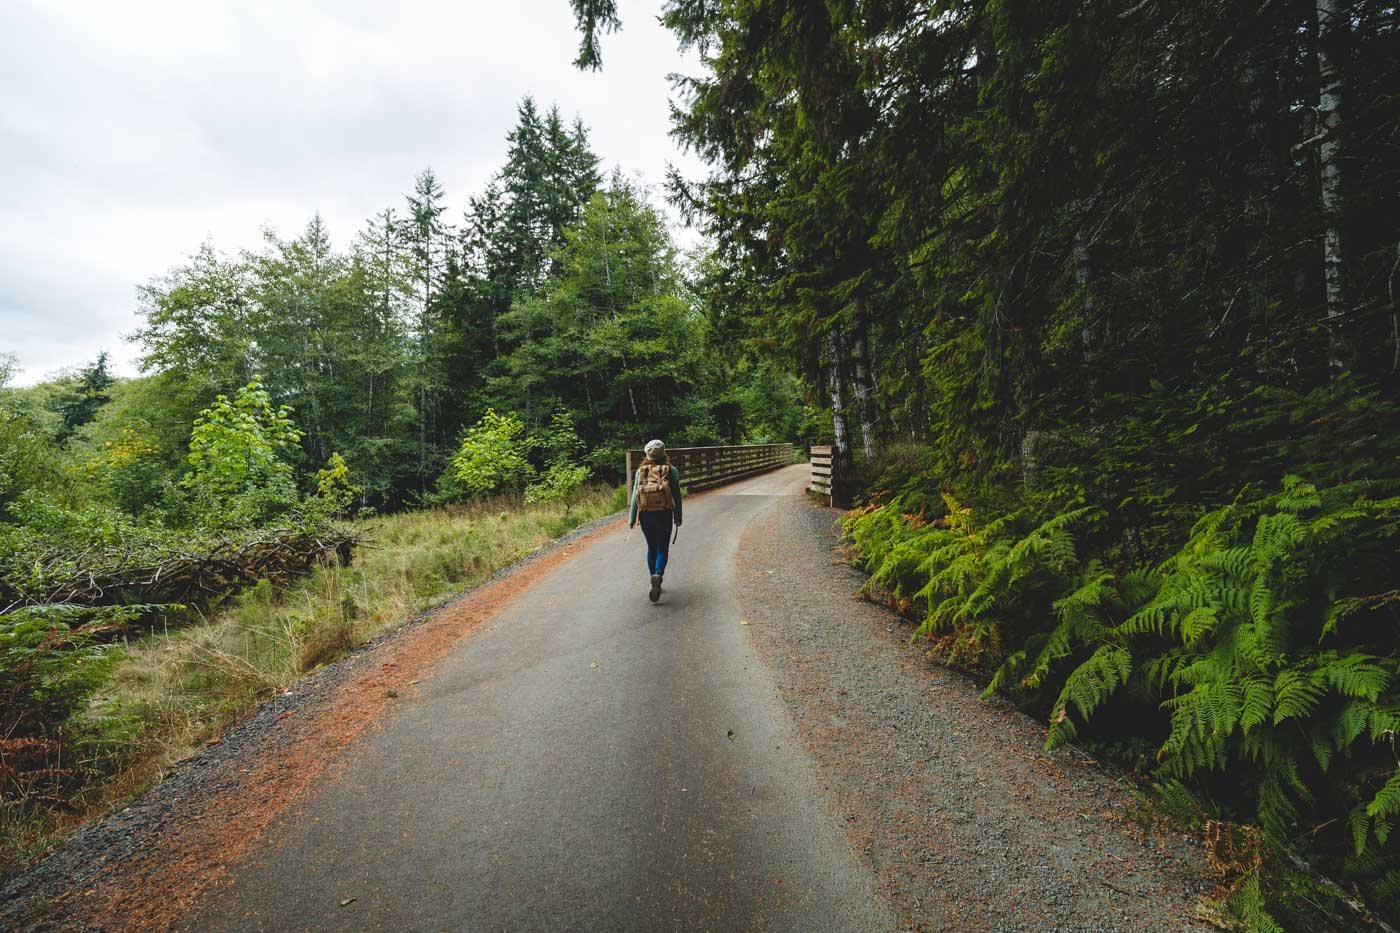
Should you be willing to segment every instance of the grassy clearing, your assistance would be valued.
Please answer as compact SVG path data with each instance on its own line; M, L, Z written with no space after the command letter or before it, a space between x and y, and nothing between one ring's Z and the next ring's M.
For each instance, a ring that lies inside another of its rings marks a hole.
M167 767L196 750L230 722L300 678L379 635L399 627L413 615L470 586L583 523L626 507L626 491L597 487L583 491L569 503L523 503L519 498L503 497L461 506L375 518L365 522L370 546L361 548L349 567L328 566L280 590L264 580L193 624L157 633L125 646L108 682L95 698L83 724L90 770L103 776L91 783L84 797L61 809L39 807L0 813L0 878L5 878L30 860L64 824L74 822L73 809L90 816L158 779Z

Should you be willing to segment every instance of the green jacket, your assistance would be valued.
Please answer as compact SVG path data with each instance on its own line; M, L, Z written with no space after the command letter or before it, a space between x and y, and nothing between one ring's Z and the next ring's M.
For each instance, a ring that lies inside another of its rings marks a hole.
M682 523L682 499L678 468L674 465L670 466L670 484L672 497L674 505L673 514L675 524L679 527ZM629 529L635 525L638 517L638 501L639 471L634 474L629 509Z

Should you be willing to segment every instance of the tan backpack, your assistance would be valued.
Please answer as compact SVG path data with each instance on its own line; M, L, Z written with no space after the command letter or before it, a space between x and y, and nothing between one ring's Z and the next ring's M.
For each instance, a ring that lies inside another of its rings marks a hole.
M669 464L645 462L638 469L638 507L639 511L664 510L674 507L670 483L670 474L671 468Z

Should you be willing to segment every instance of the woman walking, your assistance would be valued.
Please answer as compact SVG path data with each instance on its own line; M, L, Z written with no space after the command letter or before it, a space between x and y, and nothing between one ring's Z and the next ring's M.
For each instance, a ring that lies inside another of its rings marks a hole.
M629 519L629 531L640 520L647 547L647 564L651 585L649 597L654 604L659 599L671 541L672 523L678 528L682 525L681 493L678 468L671 464L663 442L657 438L648 442L644 448L645 458L636 473L630 500Z

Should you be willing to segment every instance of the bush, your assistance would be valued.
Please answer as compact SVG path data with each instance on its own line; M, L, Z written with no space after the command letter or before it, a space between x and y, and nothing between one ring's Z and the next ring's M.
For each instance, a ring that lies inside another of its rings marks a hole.
M195 420L189 444L188 460L191 468L180 484L193 492L200 516L213 526L224 527L254 524L296 503L296 492L291 467L282 457L282 451L293 449L303 434L291 423L291 411L287 406L273 407L269 394L255 381L240 389L233 401L222 395Z
M526 455L528 450L524 423L515 415L501 415L489 408L476 425L465 432L458 451L452 460L452 472L455 480L471 494L479 495L502 489L517 489L527 481L532 471Z

